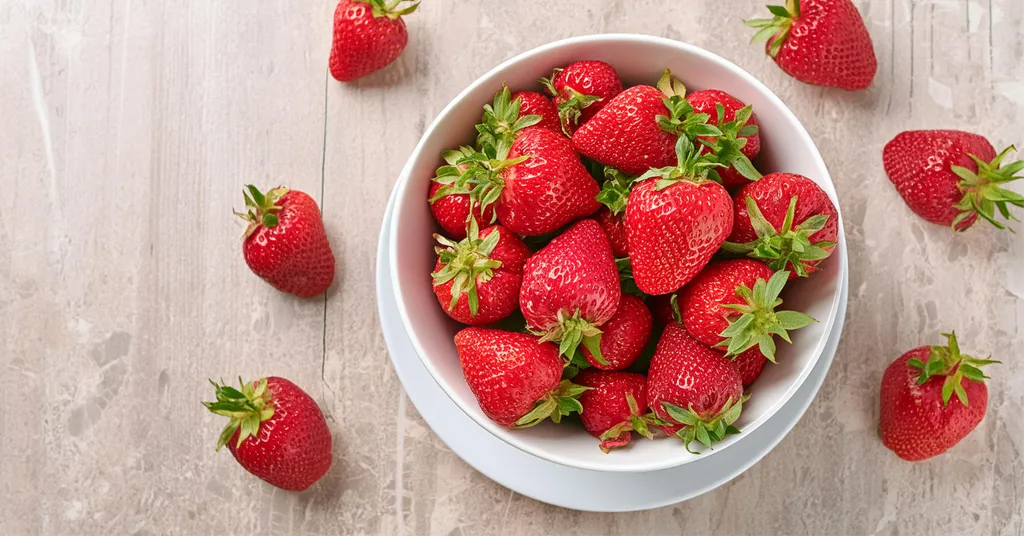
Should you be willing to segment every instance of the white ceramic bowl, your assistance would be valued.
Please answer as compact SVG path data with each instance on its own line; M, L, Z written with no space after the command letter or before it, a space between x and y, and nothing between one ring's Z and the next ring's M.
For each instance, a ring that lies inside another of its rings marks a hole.
M686 43L652 36L611 34L571 38L533 49L501 64L472 83L444 108L427 130L410 157L396 185L397 197L391 231L391 283L395 288L400 315L418 355L439 385L464 412L495 436L528 453L563 465L598 471L644 472L677 466L721 451L748 436L744 433L730 437L702 455L689 454L679 441L668 438L652 441L635 439L629 447L605 454L598 449L596 440L578 427L546 423L530 429L510 431L486 418L463 378L452 337L461 328L442 311L433 292L430 275L435 261L431 234L437 230L426 200L428 189L443 150L472 142L482 109L505 82L514 90L540 90L536 79L550 74L552 68L580 60L603 60L616 68L626 85L653 84L667 67L691 90L721 88L752 106L759 119L762 149L755 163L762 172L784 171L805 175L819 184L838 206L834 187L817 148L793 113L766 87L740 68L716 55ZM742 433L757 429L789 400L809 374L824 349L840 304L841 280L847 264L845 246L842 242L812 279L796 281L784 292L785 308L795 308L813 316L819 322L793 333L793 345L779 343L778 366L769 364L753 388L738 425Z

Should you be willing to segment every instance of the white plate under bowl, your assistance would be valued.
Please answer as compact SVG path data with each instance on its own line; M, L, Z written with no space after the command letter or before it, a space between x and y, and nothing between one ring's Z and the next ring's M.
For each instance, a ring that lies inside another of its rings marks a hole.
M427 371L412 345L399 318L395 296L389 280L390 259L387 246L392 203L389 203L381 233L376 268L378 311L391 360L410 400L430 427L455 454L484 475L504 486L528 497L557 506L585 511L618 512L650 509L688 500L722 485L751 467L780 442L805 412L820 387L833 360L845 317L846 281L842 281L841 304L832 333L820 358L794 396L762 426L748 434L748 439L720 455L702 458L678 467L643 473L603 472L572 468L533 456L502 441L484 429L453 403ZM609 457L627 453L620 451L605 455ZM648 441L635 441L631 449ZM590 448L597 450L595 441L591 440ZM668 438L654 442L671 443Z
M485 417L464 380L452 337L460 327L443 312L432 290L430 276L434 263L431 234L437 230L426 201L428 189L443 150L470 142L483 107L505 81L513 90L539 89L536 80L550 73L551 69L577 60L596 59L606 61L616 68L627 85L654 83L665 68L670 68L692 91L710 87L721 88L754 107L761 128L762 150L755 162L763 172L784 171L805 175L819 184L838 206L831 179L815 145L791 111L761 83L730 62L697 47L669 39L638 35L598 35L562 40L521 54L490 71L459 94L437 117L414 150L397 183L394 215L389 239L390 279L395 288L399 315L424 366L450 398L477 423L502 440L526 452L568 466L599 471L645 472L672 467L719 454L742 442L795 394L821 355L840 309L841 280L845 277L847 255L843 239L812 279L796 281L784 294L786 306L805 312L820 321L794 333L792 345L779 344L779 365L768 367L753 389L753 394L737 424L743 433L730 437L700 457L670 442L643 442L617 456L607 456L592 447L592 438L578 429L550 424L512 432Z

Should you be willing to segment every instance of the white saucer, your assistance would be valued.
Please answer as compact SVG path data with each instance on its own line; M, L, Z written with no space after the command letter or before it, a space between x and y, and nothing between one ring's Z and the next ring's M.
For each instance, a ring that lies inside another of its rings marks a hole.
M751 467L780 442L802 416L820 387L833 360L845 317L848 292L848 280L842 282L841 303L832 334L817 364L793 398L763 425L741 441L715 456L673 468L643 473L616 473L591 471L569 467L541 459L518 449L499 439L478 425L449 398L422 364L406 334L399 316L390 279L388 245L394 195L391 196L385 214L380 237L376 267L378 310L383 332L392 362L409 398L434 432L463 460L494 481L528 497L557 506L579 510L609 512L645 510L688 500L722 485Z

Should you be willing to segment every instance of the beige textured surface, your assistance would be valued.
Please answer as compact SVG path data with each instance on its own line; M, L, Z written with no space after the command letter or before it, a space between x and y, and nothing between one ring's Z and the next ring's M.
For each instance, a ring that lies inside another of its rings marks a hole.
M787 78L753 46L737 17L758 14L761 0L460 0L428 0L409 21L411 45L397 64L356 84L342 85L326 78L332 1L0 0L0 282L0 525L4 534L315 534L676 534L1024 534L1024 355L1024 237L980 227L958 236L912 217L883 176L881 145L905 128L958 127L986 133L997 146L1024 142L1024 4L1019 0L856 0L873 36L880 65L875 86L856 95L809 87ZM408 404L388 360L376 319L372 277L377 231L390 187L425 126L463 86L503 59L559 37L611 31L649 33L685 40L722 54L762 79L791 106L818 144L840 191L851 254L851 303L841 348L823 390L793 433L752 470L722 488L687 503L639 514L603 515L563 511L509 492L454 457ZM943 458L920 464L902 463L882 447L875 434L877 385L887 361L953 327L968 350L998 356L988 416L976 432ZM211 392L205 378L273 374L290 377L318 398L336 434L335 467L315 489L300 495L278 491L241 471L227 454L212 450L220 423L197 404ZM339 279L326 298L303 302L277 293L247 272L238 250L241 228L229 214L248 180L265 185L282 181L321 200L327 227L340 263Z

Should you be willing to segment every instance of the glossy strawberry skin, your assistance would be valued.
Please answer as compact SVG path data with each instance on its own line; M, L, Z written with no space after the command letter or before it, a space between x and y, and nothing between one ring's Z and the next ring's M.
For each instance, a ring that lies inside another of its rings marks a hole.
M485 415L502 426L511 427L522 417L532 410L536 401L559 387L563 365L556 346L550 343L541 343L537 337L531 335L484 328L471 327L459 331L455 336L455 342L464 376Z
M628 240L625 222L625 213L621 213L617 215L613 214L607 207L602 207L598 212L595 218L604 230L610 242L615 258L623 258L628 256Z
M270 403L274 410L274 416L260 424L258 434L247 438L238 446L239 428L228 442L227 447L240 465L254 475L277 487L292 491L301 491L310 487L330 469L332 462L332 437L322 412L314 400L300 388L288 380L277 377L267 377L267 388L271 395Z
M541 121L533 126L544 128L561 134L562 132L559 115L556 106L545 95L536 92L521 91L512 94L512 99L520 99L520 117L527 115L540 115Z
M634 278L638 287L645 293L652 295L671 293L682 287L703 269L731 232L733 224L733 207L727 191L719 184L712 181L694 182L683 180L660 190L656 190L657 179L649 179L635 186L629 197L626 212L627 235Z
M513 159L528 155L529 159L502 171L504 187L496 209L498 219L506 227L519 234L532 236L550 233L575 220L594 214L601 206L595 199L600 187L583 166L566 137L551 130L534 126L521 131L512 146L508 158Z
M908 360L915 358L927 363L931 347L922 346L905 353L888 366L882 378L880 397L881 401L880 424L879 429L883 443L901 458L910 461L919 461L939 455L955 445L972 431L982 420L987 409L988 391L984 382L962 381L970 407L965 407L955 395L950 399L948 405L944 408L941 393L945 376L934 376L922 385L916 385L922 370L907 365Z
M952 165L962 166L976 173L978 169L977 163L967 155L972 154L987 163L996 157L996 151L987 139L979 135L961 131L943 130L927 131L904 131L888 142L883 150L883 165L890 180L912 211L929 222L950 226L961 210L954 208L964 195L958 186L961 179L950 169ZM957 225L958 230L966 229L975 223L978 215L972 214Z
M434 284L433 289L443 310L456 321L469 325L487 325L506 318L518 309L520 288L524 265L531 252L518 236L504 228L496 225L480 231L480 239L485 238L493 232L500 232L500 239L488 258L502 262L501 266L492 270L492 276L488 281L478 276L476 284L479 304L476 316L470 314L468 294L463 292L453 309L449 310L451 302L451 289L454 279L441 284ZM439 256L433 272L438 273L443 266Z
M432 214L444 231L445 236L457 240L461 240L467 236L467 224L469 216L470 199L468 194L450 194L437 200L430 204ZM494 205L489 205L482 214L478 204L474 209L474 218L477 222L478 226L483 227L491 224L494 214ZM428 199L432 199L437 192L444 185L432 181L428 195Z
M790 33L774 60L783 71L797 79L808 84L852 90L864 89L871 85L877 70L877 62L870 35L856 7L851 0L800 0L801 14L793 23ZM766 46L766 50L771 47L773 39Z
M520 304L523 315L531 329L542 332L547 331L558 325L559 311L566 317L571 317L577 312L594 326L600 326L610 320L616 313L621 297L621 292L618 271L611 253L611 247L599 224L590 218L576 223L527 260L524 269L520 297Z
M712 262L680 291L678 302L683 324L689 334L696 340L709 347L724 352L724 348L716 346L723 340L719 334L729 326L729 320L738 316L737 312L722 305L746 304L745 300L738 296L735 291L740 284L752 289L758 279L763 279L767 282L774 274L773 270L763 263L749 259L735 259Z
M313 297L326 291L333 281L335 273L335 259L328 241L318 206L312 198L301 191L289 190L275 204L283 208L277 213L278 224L270 228L260 224L243 240L243 254L247 264L254 273L279 290L303 298Z
M691 407L704 419L710 419L719 413L730 398L733 403L741 399L743 391L742 380L734 365L720 354L708 348L692 338L680 324L672 322L666 326L659 341L649 369L647 381L647 393L649 405L658 417L674 423L661 404L667 402L685 409ZM674 433L680 426L666 428L666 433Z
M838 242L839 219L837 209L825 191L810 179L801 175L785 173L771 173L754 182L747 184L734 195L733 204L735 214L733 230L728 240L732 242L745 243L757 239L756 233L751 223L745 200L748 196L753 198L765 219L777 230L781 229L792 197L798 197L794 220L794 227L802 223L812 216L823 214L828 217L825 227L811 235L809 239L812 244L819 242ZM823 260L805 261L813 268ZM834 250L833 246L825 249L830 252ZM792 266L786 266L792 272Z
M744 103L724 91L711 89L707 90L696 91L685 97L696 113L705 113L711 116L707 123L718 126L717 105L722 104L724 112L723 117L724 122L734 121L736 112L745 107ZM741 187L752 182L743 176L732 166L727 168L717 168L716 170L721 177L723 186L730 190ZM740 137L747 140L741 151L747 158L752 160L760 153L760 136L758 132L750 136ZM758 126L756 114L752 114L746 125Z
M578 153L632 175L639 175L653 168L672 166L677 163L675 148L677 136L664 131L658 126L656 117L660 115L667 116L671 115L663 102L664 95L656 87L640 85L626 89L612 99L596 114L573 134L572 143Z
M768 361L767 357L762 354L756 346L738 354L731 361L740 376L744 388L748 387L754 383L760 376Z
M581 372L573 379L575 383L592 388L578 397L583 409L580 415L584 426L594 437L598 437L616 425L628 421L633 414L626 398L627 394L631 395L637 403L638 410L642 413L647 408L646 385L646 378L640 374L624 372L613 372L588 369ZM627 431L609 441L616 446L623 446L629 443L631 432Z
M642 300L632 295L622 294L617 311L614 316L601 326L602 333L600 345L602 357L609 363L605 365L596 360L586 348L583 349L584 355L590 365L598 369L611 371L624 370L634 363L647 343L653 327L652 315Z
M349 0L341 0L336 9L334 19L333 41L329 61L330 72L334 78L340 81L351 81L372 73L390 64L400 56L408 42L408 35L404 21L400 18L392 20L385 16L379 17L373 16L370 4Z
M622 82L614 68L610 65L604 62L593 60L574 62L566 67L556 75L553 84L558 93L553 99L556 108L570 97L569 88L581 94L599 97L601 100L594 102L581 110L578 124L567 124L566 128L570 133L593 117L608 102L623 90Z

